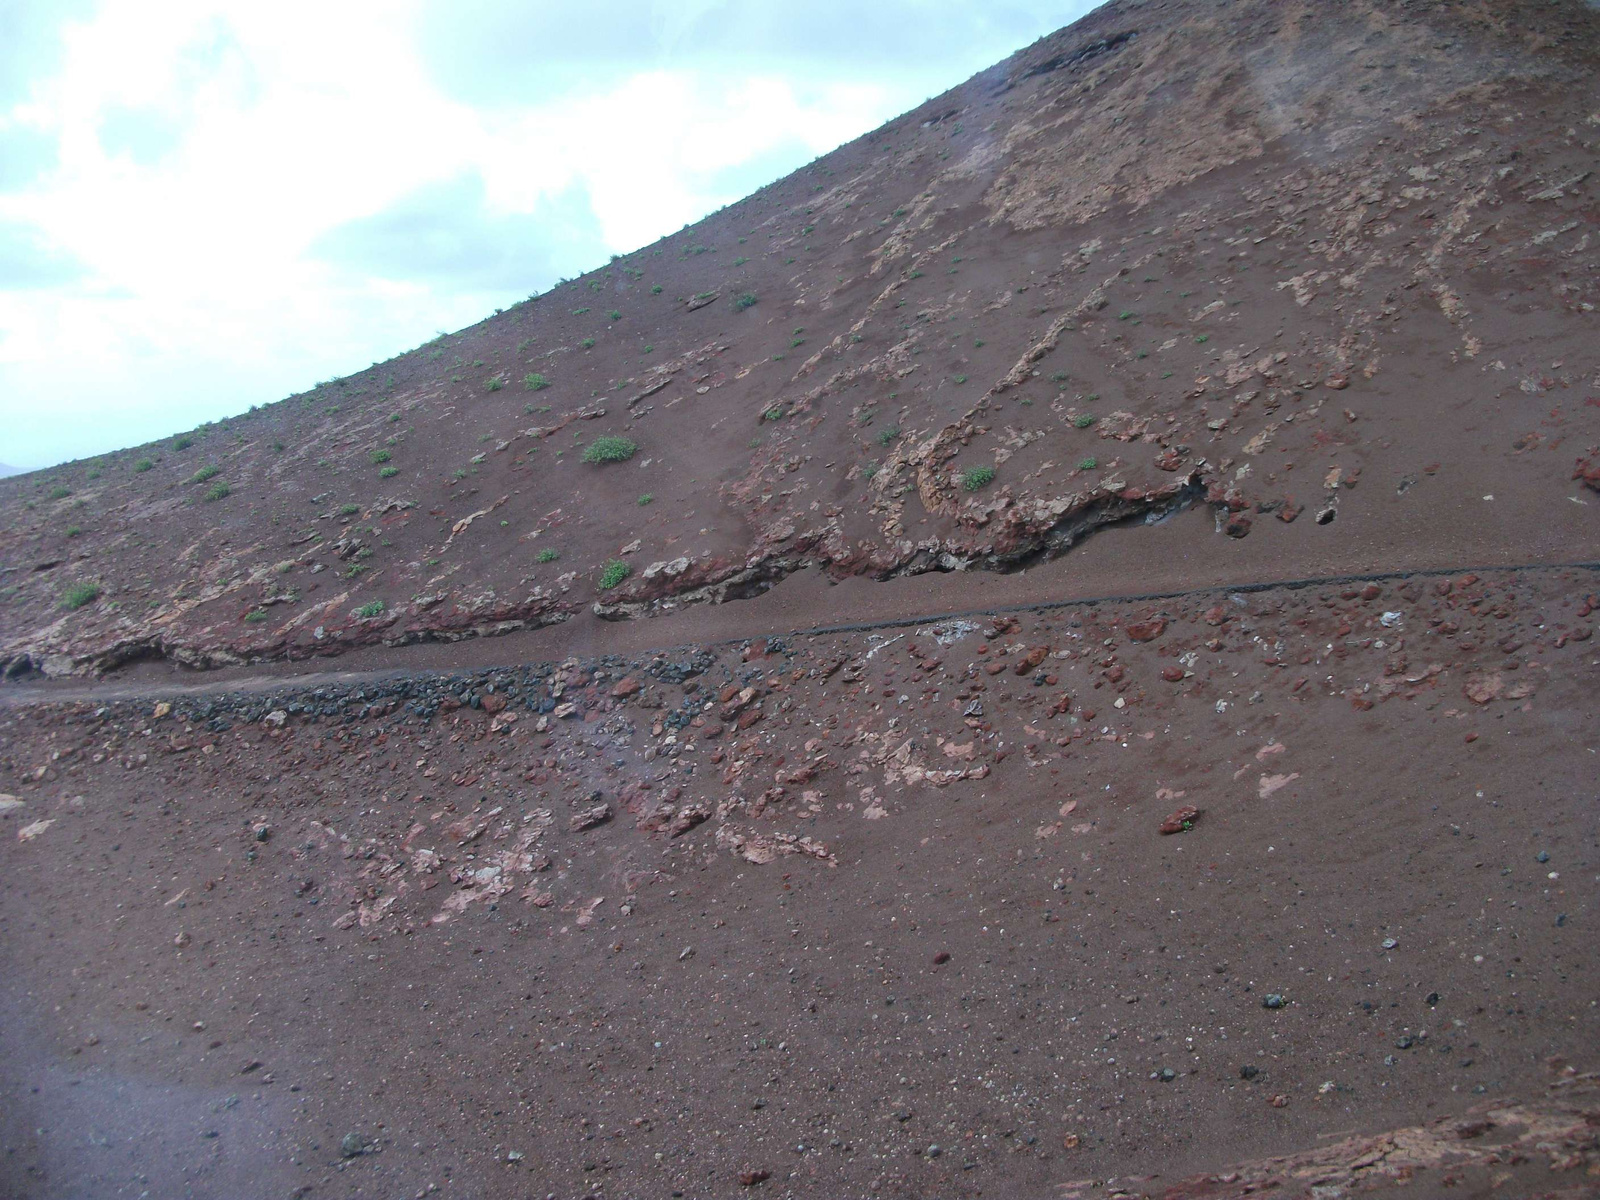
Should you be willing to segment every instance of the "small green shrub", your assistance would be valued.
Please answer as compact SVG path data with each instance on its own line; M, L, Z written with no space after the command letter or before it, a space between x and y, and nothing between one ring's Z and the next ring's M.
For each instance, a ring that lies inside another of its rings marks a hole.
M593 349L596 343L593 337L581 339L580 346L585 349Z
M782 420L786 414L781 407L775 406L764 411L761 416L762 422L776 422Z
M620 320L622 315L620 310L611 310L608 314L610 320L615 321Z
M1077 428L1081 429L1091 427L1095 422L1096 418L1090 414L1080 414L1072 419L1072 424Z
M1209 341L1209 334L1202 334L1196 336L1193 341L1197 344L1203 344Z
M615 588L631 575L631 569L626 563L619 560L610 560L602 570L599 580L599 587L603 590L610 590Z
M733 297L731 304L735 311L744 311L758 303L758 297L753 292L746 292Z
M392 457L391 452L386 449L379 449L371 452L370 457L373 464L381 464L389 462Z
M358 618L369 619L379 616L385 611L386 606L383 600L374 600L355 609L354 613Z
M133 470L137 473L142 473L153 469L155 464L151 459L145 458L137 461L134 465Z
M964 374L960 374L955 376L954 377L954 381L957 385L967 383L968 376Z
M1081 470L1094 470L1098 465L1097 458L1091 456L1083 459L1079 462L1078 467Z
M638 498L637 504L642 507L647 506L652 503L654 499L653 494L645 493Z
M82 532L81 526L71 526L66 531L65 536L69 538L80 536Z
M596 439L583 452L582 459L585 463L602 464L625 461L632 458L638 449L637 444L626 438L614 435L606 435Z
M186 482L191 485L205 482L221 474L220 466L208 465L196 471Z
M266 621L269 615L265 609L256 609L245 614L243 620L248 623L260 623Z
M876 439L879 445L886 447L900 435L901 431L898 426L894 426L882 430L876 435Z
M379 474L380 478L391 478L399 473L399 469L392 466L386 466L380 469Z
M663 289L662 285L656 284L651 287L650 292L654 295L658 295L662 293Z
M536 562L541 563L547 563L557 561L560 557L559 552L552 548L547 547L540 550L536 556Z
M224 482L218 482L204 494L204 499L209 502L214 502L226 498L231 492L230 484Z
M501 390L505 385L504 377L496 376L487 381L487 390L491 392Z
M182 451L191 447L194 443L194 438L189 435L183 435L174 440L172 447L174 451Z
M967 469L961 476L960 481L962 486L966 491L974 492L986 486L996 478L996 469L988 466L978 466Z
M68 610L75 610L83 607L91 603L99 597L100 589L98 585L93 583L79 583L71 586L63 594L59 607Z
M523 382L526 390L537 391L548 387L550 381L540 373L534 372L526 375ZM592 346L592 339L588 340Z
M337 510L338 515L346 516L354 515L360 512L360 506L352 503L348 503L340 506Z
M52 500L58 500L66 498L72 494L71 489L63 485L56 485L49 490L47 497Z

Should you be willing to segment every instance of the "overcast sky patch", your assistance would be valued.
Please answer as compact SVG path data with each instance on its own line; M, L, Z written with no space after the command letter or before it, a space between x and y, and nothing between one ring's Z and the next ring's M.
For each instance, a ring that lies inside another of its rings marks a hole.
M0 461L32 468L156 439L362 368L671 233L871 129L1085 12L1084 0L1007 0L981 5L942 0L785 4L724 0L603 0L583 6L500 0L283 0L270 6L234 0L10 0L0 5Z

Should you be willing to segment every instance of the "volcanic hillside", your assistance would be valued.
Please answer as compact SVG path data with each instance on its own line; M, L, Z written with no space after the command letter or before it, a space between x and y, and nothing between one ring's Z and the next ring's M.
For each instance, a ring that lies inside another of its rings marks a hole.
M354 645L462 638L557 622L593 606L620 618L751 596L807 564L839 576L1022 568L1062 552L1100 526L1203 502L1217 514L1202 550L1223 563L1249 538L1281 576L1386 566L1397 542L1433 563L1600 556L1588 487L1600 481L1596 346L1600 12L1579 2L1118 2L685 231L387 362L182 437L0 482L0 660L10 673L75 674L150 656L209 666L337 653Z
M1596 337L1600 9L1580 1L1119 0L919 109L674 237L370 370L161 443L0 483L0 1197L44 1200L157 1197L657 1198L1295 1197L1595 1195L1600 1172L1600 774L1600 337Z

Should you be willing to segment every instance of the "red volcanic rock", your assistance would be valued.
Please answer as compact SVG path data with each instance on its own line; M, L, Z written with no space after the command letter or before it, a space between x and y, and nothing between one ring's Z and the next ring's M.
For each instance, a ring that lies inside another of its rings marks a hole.
M1572 475L1573 479L1581 482L1593 490L1600 491L1600 451L1594 451L1584 458L1578 458Z
M1125 628L1126 635L1134 642L1150 642L1161 636L1166 627L1166 619L1162 617L1154 617L1147 620L1130 623Z
M1171 835L1181 833L1191 829L1200 815L1200 811L1197 807L1190 805L1185 805L1176 809L1166 817L1159 827L1159 833L1163 835Z
M1025 675L1036 668L1045 660L1049 653L1049 648L1044 646L1037 646L1028 651L1014 666L1015 673L1020 676Z

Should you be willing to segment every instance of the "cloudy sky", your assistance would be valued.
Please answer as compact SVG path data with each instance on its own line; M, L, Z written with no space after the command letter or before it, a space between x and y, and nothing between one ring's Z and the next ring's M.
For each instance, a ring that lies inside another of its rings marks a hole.
M677 229L913 106L1088 10L1089 0L334 0L0 0L0 463L31 469L157 438L359 369Z

